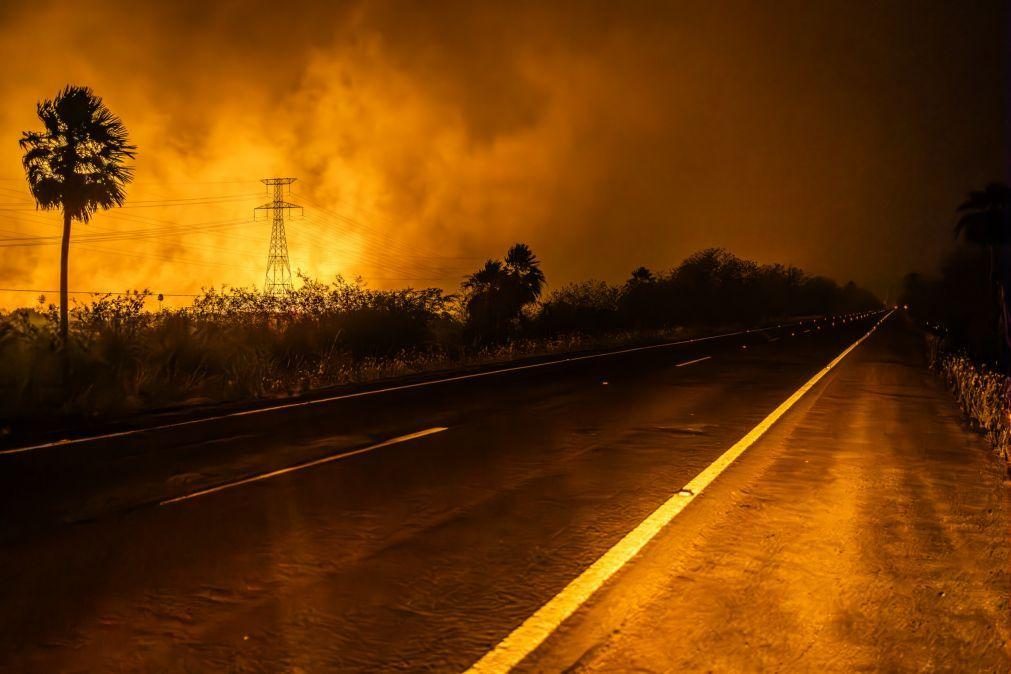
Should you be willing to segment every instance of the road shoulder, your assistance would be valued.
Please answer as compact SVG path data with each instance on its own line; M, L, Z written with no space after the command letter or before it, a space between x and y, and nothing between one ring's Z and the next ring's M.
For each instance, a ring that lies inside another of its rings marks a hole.
M982 438L966 430L954 402L922 366L916 337L896 322L873 337L820 384L628 566L521 667L536 671L682 670L751 671L757 670L956 669L971 661L979 671L1007 671L1011 666L1009 650L1011 581L1008 561L1009 485Z

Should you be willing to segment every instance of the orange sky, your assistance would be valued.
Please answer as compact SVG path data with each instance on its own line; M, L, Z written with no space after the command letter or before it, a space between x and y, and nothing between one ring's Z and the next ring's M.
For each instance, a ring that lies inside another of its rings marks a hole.
M56 288L59 248L55 239L42 245L10 246L15 237L59 235L59 215L33 212L20 167L19 132L37 127L33 105L68 83L91 85L126 123L140 152L127 206L75 228L70 288L191 293L203 286L261 284L270 223L252 220L253 207L268 199L260 177L298 176L291 199L305 206L305 217L287 225L291 267L319 277L362 274L373 286L436 285L454 289L462 276L515 241L527 241L542 259L551 284L590 277L618 281L640 263L663 270L702 246L724 246L747 258L794 263L811 271L868 284L884 295L904 272L932 267L951 241L952 210L966 190L1003 176L1002 3L801 3L670 3L662 9L637 3L399 3L154 3L4 2L0 21L0 172L0 288ZM0 306L31 303L35 296L0 291Z

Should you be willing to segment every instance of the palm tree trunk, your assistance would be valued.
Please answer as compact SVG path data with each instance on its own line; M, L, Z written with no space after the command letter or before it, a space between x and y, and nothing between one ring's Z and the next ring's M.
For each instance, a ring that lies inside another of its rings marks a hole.
M69 331L68 316L68 270L70 237L72 220L70 215L65 209L61 253L60 284L60 334L61 344L65 352L68 342Z
M1003 284L1000 284L998 294L1000 306L1000 316L1001 324L1004 340L1005 353L1011 353L1011 311L1009 311L1008 302L1006 292Z
M989 255L991 290L995 290L999 327L1003 343L1004 353L1011 353L1011 311L1009 311L1008 300L1004 280L1002 276L1002 267L998 247L994 245L989 245Z

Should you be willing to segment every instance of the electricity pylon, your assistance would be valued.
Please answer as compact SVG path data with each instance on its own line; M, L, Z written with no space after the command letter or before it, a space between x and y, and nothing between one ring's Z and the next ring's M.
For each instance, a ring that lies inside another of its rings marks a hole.
M270 245L268 254L264 288L265 294L276 295L292 290L291 274L288 256L284 221L287 210L302 209L302 207L284 200L284 187L289 185L297 180L296 178L269 178L260 180L266 185L273 188L273 201L255 208L254 211L270 211L272 223Z

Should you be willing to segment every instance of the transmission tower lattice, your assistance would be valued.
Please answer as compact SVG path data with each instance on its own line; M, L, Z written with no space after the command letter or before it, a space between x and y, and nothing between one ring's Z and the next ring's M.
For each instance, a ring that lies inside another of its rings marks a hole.
M270 243L267 261L264 289L268 295L277 295L292 290L291 274L287 248L285 226L285 216L288 211L296 209L302 210L301 206L285 201L283 189L287 186L290 195L290 186L297 178L269 178L260 180L269 188L273 186L273 200L254 209L256 211L265 211L270 213L272 223Z

